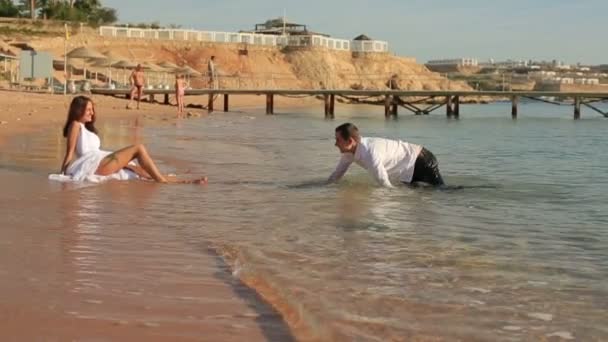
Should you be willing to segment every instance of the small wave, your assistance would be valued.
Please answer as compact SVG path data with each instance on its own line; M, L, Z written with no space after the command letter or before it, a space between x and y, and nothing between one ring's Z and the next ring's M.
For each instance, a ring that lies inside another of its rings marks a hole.
M211 246L212 250L225 261L227 265L231 268L233 275L237 277L241 282L254 291L278 312L287 324L294 335L299 340L325 340L332 336L328 329L310 314L305 309L302 305L288 295L286 290L273 281L271 276L267 274L263 274L255 265L253 256L244 249L233 246L223 245L219 246Z

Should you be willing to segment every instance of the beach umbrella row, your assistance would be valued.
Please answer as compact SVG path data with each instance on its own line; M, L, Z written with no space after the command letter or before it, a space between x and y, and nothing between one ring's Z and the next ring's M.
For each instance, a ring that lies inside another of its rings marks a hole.
M112 68L116 68L123 69L124 73L124 83L126 83L126 69L133 69L137 67L138 63L129 60L111 50L101 53L92 48L84 47L80 47L72 50L65 56L70 59L82 59L85 79L87 74L87 62L89 62L91 67L96 68L105 68L108 70L109 80L110 84L112 80ZM156 73L163 73L165 82L167 74L184 74L189 78L203 76L200 72L189 66L179 66L168 61L164 61L158 64L146 62L140 64L143 69ZM73 66L73 62L68 64Z

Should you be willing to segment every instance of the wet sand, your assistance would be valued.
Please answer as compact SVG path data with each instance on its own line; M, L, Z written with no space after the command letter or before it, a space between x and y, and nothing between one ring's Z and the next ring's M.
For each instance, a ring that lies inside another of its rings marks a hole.
M224 341L293 340L295 334L306 340L311 339L302 326L291 330L279 311L235 276L222 257L209 246L191 246L193 250L185 250L182 242L173 241L165 230L141 226L137 211L112 215L114 223L94 224L115 201L126 196L137 206L163 187L149 183L128 184L110 183L93 187L80 187L49 182L45 176L58 168L56 146L63 143L60 134L46 134L47 130L59 131L63 123L71 97L5 91L0 102L4 109L0 114L0 145L3 150L0 160L0 227L0 294L0 318L4 323L0 334L4 339L25 340L106 340L220 340ZM157 104L142 103L141 111L124 111L125 99L95 96L98 111L98 125L114 125L126 119L142 125L175 124L175 108ZM257 106L258 98L234 100L232 106ZM136 142L139 137L126 134L121 143ZM157 248L157 241L162 241L162 248ZM299 320L291 314L292 323ZM207 112L188 110L203 115Z

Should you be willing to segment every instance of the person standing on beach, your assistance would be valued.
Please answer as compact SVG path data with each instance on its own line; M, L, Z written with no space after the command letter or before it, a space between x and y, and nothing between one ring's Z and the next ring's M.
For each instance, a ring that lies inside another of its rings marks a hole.
M177 106L177 118L181 118L183 114L184 109L184 105L185 89L186 85L184 77L184 75L177 75L176 73L175 80L175 87Z
M126 107L127 109L131 109L131 103L133 102L136 92L137 94L137 109L141 108L140 107L140 102L143 95L143 88L145 84L145 77L143 69L140 63L133 71L130 76L130 82L132 87L131 89L129 102Z
M386 85L389 89L394 90L399 90L400 88L399 81L399 77L397 74L393 74L390 78L386 83Z
M335 145L341 152L342 156L335 170L328 179L329 184L340 180L353 162L367 170L381 186L392 188L390 177L396 178L403 183L415 185L423 183L438 187L445 185L438 168L438 163L434 155L424 147L403 141L380 138L367 138L360 135L357 127L351 123L345 123L335 128Z
M216 82L216 71L215 60L215 56L212 55L209 60L207 66L208 70L209 84L209 88L213 89L217 89Z

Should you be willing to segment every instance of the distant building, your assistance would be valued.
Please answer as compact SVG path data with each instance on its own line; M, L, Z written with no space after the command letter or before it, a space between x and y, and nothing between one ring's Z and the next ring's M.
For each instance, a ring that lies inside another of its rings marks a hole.
M289 22L285 18L269 19L261 24L256 24L253 31L228 32L173 29L147 29L111 26L99 26L99 34L106 37L182 41L194 41L239 44L248 44L260 46L271 46L281 48L319 48L342 51L349 51L357 54L364 53L388 53L388 42L371 39L363 34L352 40L333 38L327 34L310 31L306 25Z
M478 60L474 58L458 58L456 59L445 59L429 60L426 64L429 66L445 66L466 67L477 67L479 64Z
M387 42L375 40L364 34L361 34L353 39L351 45L351 49L356 52L379 52L388 51L388 44Z
M521 68L526 67L530 64L529 61L521 60L516 60L508 59L504 61L497 61L493 59L490 59L488 63L480 63L480 66L484 67L499 68Z
M280 17L281 18L271 19L261 24L256 24L253 31L242 31L245 32L259 34L282 35L315 35L329 37L329 35L324 33L314 32L309 31L306 25L289 22L284 18Z

